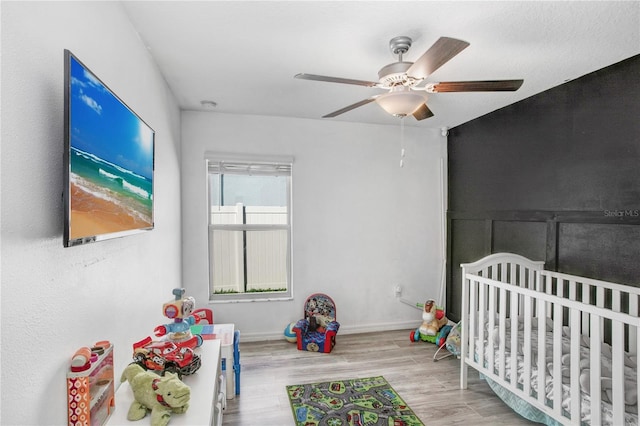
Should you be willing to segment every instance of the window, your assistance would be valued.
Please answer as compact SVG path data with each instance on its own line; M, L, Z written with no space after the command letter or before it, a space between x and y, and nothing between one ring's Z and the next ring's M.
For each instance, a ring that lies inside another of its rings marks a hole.
M291 181L292 159L279 157L261 158L233 157L217 154L207 154L209 213L209 263L210 301L272 299L290 298L292 294L291 281Z

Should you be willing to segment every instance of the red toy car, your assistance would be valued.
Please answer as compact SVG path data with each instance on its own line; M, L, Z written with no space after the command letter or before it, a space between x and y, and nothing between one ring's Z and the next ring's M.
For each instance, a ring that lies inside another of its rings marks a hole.
M174 343L170 341L154 341L149 336L133 345L133 357L134 361L147 370L154 370L163 374L167 371L178 374L179 379L184 375L189 375L194 373L201 367L201 359L199 355L194 353L190 347L185 346L179 347Z

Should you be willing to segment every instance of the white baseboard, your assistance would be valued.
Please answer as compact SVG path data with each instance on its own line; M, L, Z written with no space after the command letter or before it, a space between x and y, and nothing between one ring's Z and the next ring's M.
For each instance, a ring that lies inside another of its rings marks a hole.
M339 335L368 333L385 331L406 330L408 331L417 329L421 324L421 320L416 320L414 321L406 321L394 323L371 324L355 325L341 325L338 334ZM240 330L241 334L240 338L240 342L252 342L271 341L284 340L283 332L245 332L244 330Z

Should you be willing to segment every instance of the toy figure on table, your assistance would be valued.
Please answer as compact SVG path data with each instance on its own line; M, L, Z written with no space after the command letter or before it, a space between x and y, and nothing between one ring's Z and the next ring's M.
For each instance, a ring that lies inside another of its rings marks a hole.
M190 314L195 310L195 299L192 297L183 297L186 290L177 288L172 291L175 296L175 300L168 302L163 305L163 312L164 316L175 321L171 323L157 326L154 330L155 336L159 337L166 336L168 340L173 342L182 346L187 346L193 348L201 346L203 339L199 334L195 335L191 334L191 326L195 324L199 321L199 317L196 317Z
M127 415L128 421L136 421L142 419L151 411L151 426L167 426L173 413L182 414L188 410L190 399L190 388L176 376L170 373L162 377L147 371L136 364L131 364L125 368L120 382L129 381L135 399L130 406Z
M133 344L133 358L135 363L148 370L155 370L163 373L168 371L176 373L180 376L194 374L199 368L201 364L200 356L192 351L197 347L201 346L203 342L202 335L191 333L191 326L199 322L200 318L191 314L195 308L195 301L193 297L184 297L185 289L177 288L172 291L176 299L163 304L163 316L174 320L174 322L157 326L154 330L155 337L161 337L160 341L155 341L149 336Z

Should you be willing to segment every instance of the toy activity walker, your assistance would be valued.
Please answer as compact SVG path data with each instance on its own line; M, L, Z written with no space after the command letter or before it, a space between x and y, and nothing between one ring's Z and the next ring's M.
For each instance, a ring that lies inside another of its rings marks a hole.
M423 304L416 304L416 306L424 308L423 309L422 317L423 321L419 328L411 332L410 339L412 342L416 342L420 340L438 344L437 343L437 338L440 331L443 327L447 325L449 321L441 307L438 307L433 299L429 299Z
M458 348L460 343L459 324L449 323L449 319L445 316L444 309L436 305L434 299L429 299L423 304L416 304L416 307L423 307L423 312L422 317L423 321L419 328L410 332L410 341L415 342L422 341L434 343L438 348L433 357L433 361L437 361L452 356L458 356L459 352ZM442 355L438 355L442 349L446 349L449 353Z

